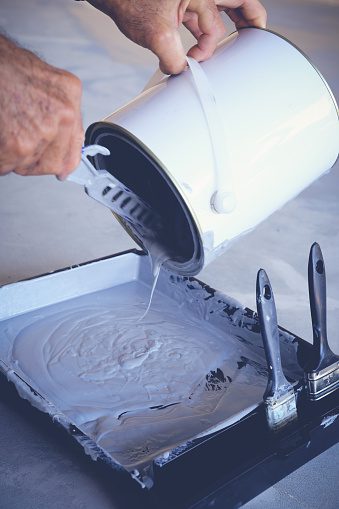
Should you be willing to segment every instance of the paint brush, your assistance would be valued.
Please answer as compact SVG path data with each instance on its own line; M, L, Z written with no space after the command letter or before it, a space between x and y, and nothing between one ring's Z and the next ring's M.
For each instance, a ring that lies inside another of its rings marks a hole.
M320 247L317 243L314 243L311 248L309 257L308 272L309 294L313 333L313 355L305 371L306 384L309 400L316 401L331 393L339 387L339 356L334 354L329 346L327 336L326 309L326 277L324 261Z
M296 419L297 415L296 398L293 387L286 378L283 372L281 361L280 343L275 302L273 292L267 274L262 268L257 274L256 295L258 316L268 368L268 383L263 397L266 411L267 422L269 427L272 431L278 431Z

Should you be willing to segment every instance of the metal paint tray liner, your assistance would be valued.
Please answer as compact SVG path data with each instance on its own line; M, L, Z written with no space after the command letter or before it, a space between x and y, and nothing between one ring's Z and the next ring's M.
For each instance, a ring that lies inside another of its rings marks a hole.
M133 315L133 302L146 302L150 291L149 260L135 251L124 254L4 287L0 291L1 302L0 315L0 368L15 384L20 394L68 428L93 457L103 456L109 463L127 470L143 484L152 485L154 464L162 465L186 451L199 440L238 421L262 403L262 397L267 381L267 370L261 335L256 316L237 302L213 290L193 278L178 277L164 270L160 277L148 321L161 319L172 323L177 319L184 342L186 332L183 315L192 330L200 334L200 343L191 342L187 351L178 352L179 344L174 345L174 364L179 375L175 381L167 380L166 365L169 371L171 359L163 357L169 352L162 345L151 367L160 363L153 377L151 372L147 391L126 389L129 380L115 383L106 355L109 342L104 334L99 335L102 349L99 366L106 374L100 383L95 379L96 373L92 368L90 350L85 352L84 370L80 376L88 377L72 400L72 385L64 386L61 377L52 383L40 375L45 368L39 354L39 346L61 326L59 352L67 370L72 364L68 364L76 355L72 350L70 338L82 336L82 347L86 349L86 334L93 334L96 324L104 322L109 332L122 308L129 310L128 319L132 325L138 318L138 314ZM281 331L282 361L287 379L293 383L303 377L297 358L299 339L287 332ZM101 383L111 388L103 399L98 398ZM191 368L191 373L180 379L180 372ZM83 318L75 325L74 321L80 309ZM34 368L22 359L35 358ZM192 375L191 383L184 383L182 379ZM149 343L152 330L144 341ZM145 380L140 377L135 380L137 384ZM127 351L124 362L129 363ZM150 351L154 347L151 337ZM215 352L208 357L211 348ZM189 361L193 355L194 365ZM111 345L115 350L120 345ZM199 364L199 358L206 358Z

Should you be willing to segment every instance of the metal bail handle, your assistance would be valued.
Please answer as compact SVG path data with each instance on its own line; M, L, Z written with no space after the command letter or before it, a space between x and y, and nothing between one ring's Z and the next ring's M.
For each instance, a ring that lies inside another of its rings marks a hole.
M230 163L227 151L225 148L225 142L224 129L217 107L216 99L207 76L202 67L197 61L190 57L186 57L188 65L193 77L193 82L203 110L208 130L213 153L215 177L215 190L210 200L211 206L215 212L221 214L233 212L236 207L236 197L233 188L233 182Z

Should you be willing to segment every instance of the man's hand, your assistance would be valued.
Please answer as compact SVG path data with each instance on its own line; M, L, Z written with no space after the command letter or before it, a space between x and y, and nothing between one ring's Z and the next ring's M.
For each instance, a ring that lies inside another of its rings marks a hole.
M160 61L160 67L163 72L170 74L177 74L185 68L186 63L185 54L178 31L179 25L184 24L197 40L197 44L191 48L188 54L199 61L207 60L213 53L217 44L225 34L225 29L219 11L225 11L235 24L237 28L252 26L263 28L266 24L266 12L259 0L87 0L94 6L112 18L123 33L131 40L155 53Z
M81 92L81 82L77 77L65 71L50 66L29 51L18 47L6 38L0 35L0 140L0 176L12 171L22 175L54 174L63 179L76 167L80 160L83 137L83 130L80 110Z

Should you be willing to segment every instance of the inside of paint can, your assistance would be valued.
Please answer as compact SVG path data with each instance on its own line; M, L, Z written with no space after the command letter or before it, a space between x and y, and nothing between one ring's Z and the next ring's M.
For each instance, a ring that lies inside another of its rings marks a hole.
M91 124L86 133L86 144L98 144L110 149L110 156L97 155L94 159L95 168L105 169L139 197L146 202L148 206L160 216L161 220L163 233L157 241L163 247L165 252L169 254L169 259L163 264L176 273L189 276L197 274L202 268L204 262L201 238L194 220L184 200L164 168L154 155L135 138L125 130L115 125L103 122ZM142 240L133 229L133 225L128 224L120 216L119 220L130 235L140 244Z

